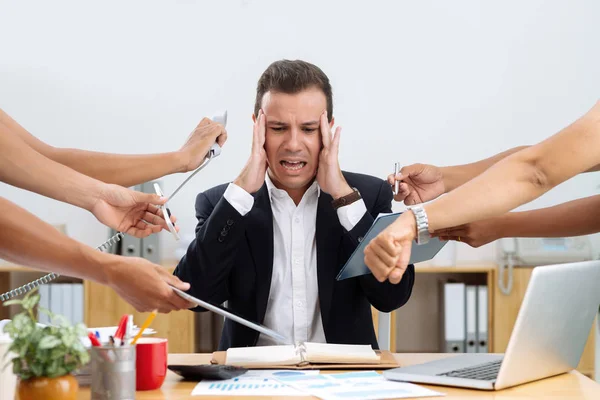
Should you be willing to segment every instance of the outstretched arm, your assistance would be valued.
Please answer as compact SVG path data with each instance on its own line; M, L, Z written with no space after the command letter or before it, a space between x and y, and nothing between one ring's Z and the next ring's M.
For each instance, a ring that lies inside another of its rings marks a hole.
M498 239L509 237L565 237L585 235L600 232L600 195L593 196L564 203L551 207L528 211L507 213L501 216L490 218L451 228L444 229L434 232L433 236L448 240L459 240L476 248Z
M48 224L11 202L0 197L0 257L9 261L41 270L94 281L111 287L125 300L141 312L155 310L162 312L187 308L192 306L179 297L168 285L172 285L182 290L189 290L189 285L168 273L166 269L141 258L123 257L101 252L84 245L62 234Z
M0 125L3 125L3 134L11 134L19 138L37 152L54 161L103 182L116 184L127 187L156 179L177 172L186 172L196 169L204 160L211 146L216 141L222 146L226 140L226 132L223 126L206 118L202 120L179 150L163 153L139 155L129 155L105 153L67 148L56 148L45 143L35 137L3 111L0 109Z

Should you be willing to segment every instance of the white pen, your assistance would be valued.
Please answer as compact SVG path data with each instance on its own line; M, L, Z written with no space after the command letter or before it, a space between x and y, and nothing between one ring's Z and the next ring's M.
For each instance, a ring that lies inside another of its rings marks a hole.
M399 189L399 181L395 179L397 175L400 171L400 165L397 161L395 164L394 171L394 178L395 182L394 187L394 194L397 195L398 195Z

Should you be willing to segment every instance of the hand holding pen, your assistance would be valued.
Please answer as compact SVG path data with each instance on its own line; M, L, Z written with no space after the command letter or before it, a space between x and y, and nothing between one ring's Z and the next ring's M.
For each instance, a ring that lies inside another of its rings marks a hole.
M441 168L425 164L415 164L399 168L399 163L395 164L395 173L388 176L388 183L394 187L394 200L399 202L402 201L407 205L413 205L432 200L446 192L443 173Z

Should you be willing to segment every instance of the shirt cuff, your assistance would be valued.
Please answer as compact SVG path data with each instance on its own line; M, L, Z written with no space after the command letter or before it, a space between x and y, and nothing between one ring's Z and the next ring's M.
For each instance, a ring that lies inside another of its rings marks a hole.
M349 205L341 207L337 209L337 214L341 224L347 231L351 231L355 227L365 214L367 210L363 199L359 199L361 200L356 201Z
M254 197L243 189L234 183L230 183L225 191L223 196L229 203L232 206L244 217L252 208L254 203Z

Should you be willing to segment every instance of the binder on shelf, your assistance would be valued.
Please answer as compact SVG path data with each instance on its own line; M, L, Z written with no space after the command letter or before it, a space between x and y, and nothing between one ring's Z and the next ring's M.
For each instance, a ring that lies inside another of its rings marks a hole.
M44 308L50 311L50 289L49 285L41 285L39 288L40 299L39 306ZM48 315L38 310L38 322L46 325L50 323L50 319Z
M72 313L73 307L73 285L69 283L65 283L61 284L58 284L62 292L62 310L61 314L71 323L73 322L73 311Z
M478 308L477 312L478 316L477 320L477 353L489 353L488 342L488 289L486 285L481 285L477 287L477 300Z
M64 315L62 306L63 308L62 295L63 295L61 287L63 285L54 283L49 285L50 287L50 309L52 313L57 314Z
M84 323L84 299L83 284L79 283L75 283L77 284L73 284L73 288L72 292L73 298L72 304L73 310L73 317L72 324Z
M477 328L478 328L477 321L477 286L473 285L466 285L466 295L465 299L466 303L466 346L465 353L476 353L478 345Z
M463 353L465 350L465 341L466 337L465 326L465 283L445 283L443 286L444 290L443 292L444 312L443 316L444 342L444 351L451 353Z

